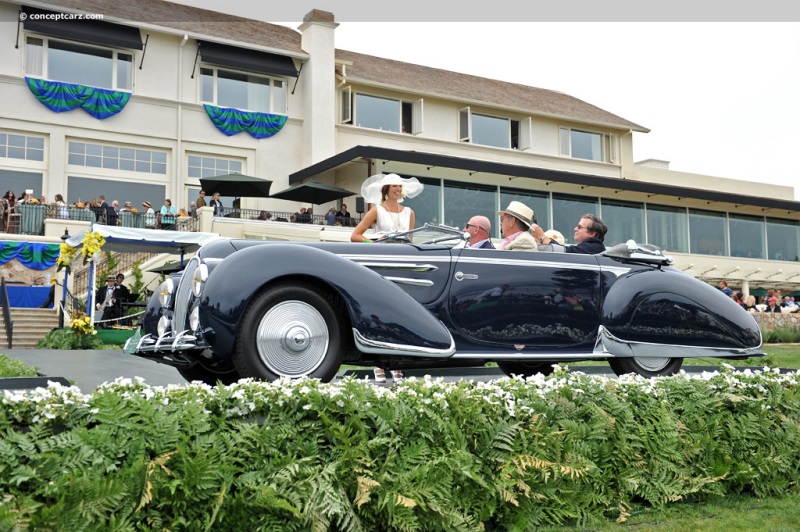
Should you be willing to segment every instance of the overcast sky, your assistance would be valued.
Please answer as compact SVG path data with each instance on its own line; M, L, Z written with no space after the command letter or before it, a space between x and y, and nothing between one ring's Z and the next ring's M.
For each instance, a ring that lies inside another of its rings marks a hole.
M250 0L186 0L192 5L298 28L303 16L313 8L331 11L339 24L335 34L337 48L428 66L564 92L650 129L650 134L634 133L634 160L653 158L669 161L672 170L796 187L794 200L800 198L800 1L772 0L736 3L701 0L691 2L651 0L614 0L610 2L488 0L480 2L437 0L390 2L358 0L296 0L291 2ZM740 12L720 12L718 6L739 8ZM678 10L662 12L664 6L680 6ZM500 22L475 22L494 18Z

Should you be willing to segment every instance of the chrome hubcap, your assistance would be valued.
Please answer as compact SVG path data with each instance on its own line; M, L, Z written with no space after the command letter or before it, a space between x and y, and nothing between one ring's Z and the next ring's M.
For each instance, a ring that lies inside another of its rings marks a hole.
M259 358L271 372L281 376L298 377L310 374L322 363L328 350L329 342L328 328L323 317L316 308L302 301L285 301L271 308L262 318L259 324L256 339Z
M661 370L667 366L671 361L672 359L668 357L634 357L635 362L645 370L652 372L656 372Z

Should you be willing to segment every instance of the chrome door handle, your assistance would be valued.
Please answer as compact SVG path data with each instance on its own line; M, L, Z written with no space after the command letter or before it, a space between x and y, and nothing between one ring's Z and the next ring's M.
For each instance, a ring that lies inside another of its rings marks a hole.
M478 279L478 275L472 274L464 274L463 272L459 271L455 273L455 280L457 281L468 280Z

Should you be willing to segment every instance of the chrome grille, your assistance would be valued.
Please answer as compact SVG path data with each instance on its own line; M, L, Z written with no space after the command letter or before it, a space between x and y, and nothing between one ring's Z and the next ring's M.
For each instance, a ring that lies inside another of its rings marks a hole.
M199 265L199 259L195 256L188 263L179 282L175 295L174 316L173 324L176 332L180 332L188 328L187 319L190 304L193 298L192 287L192 279L195 271Z

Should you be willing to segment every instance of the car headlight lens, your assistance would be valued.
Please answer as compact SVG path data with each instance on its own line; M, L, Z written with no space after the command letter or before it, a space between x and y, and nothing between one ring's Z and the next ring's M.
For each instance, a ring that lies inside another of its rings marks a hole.
M195 332L199 331L200 326L199 313L199 307L196 306L191 312L189 317L189 321L190 329Z
M171 278L167 278L159 287L159 301L162 307L167 308L171 305L173 294L174 296L174 284Z
M157 327L157 332L160 338L162 336L171 330L171 323L170 319L166 316L162 316L159 320Z
M208 267L204 264L200 264L195 271L193 275L192 283L192 287L193 291L195 297L199 297L203 290L205 283L208 278Z

